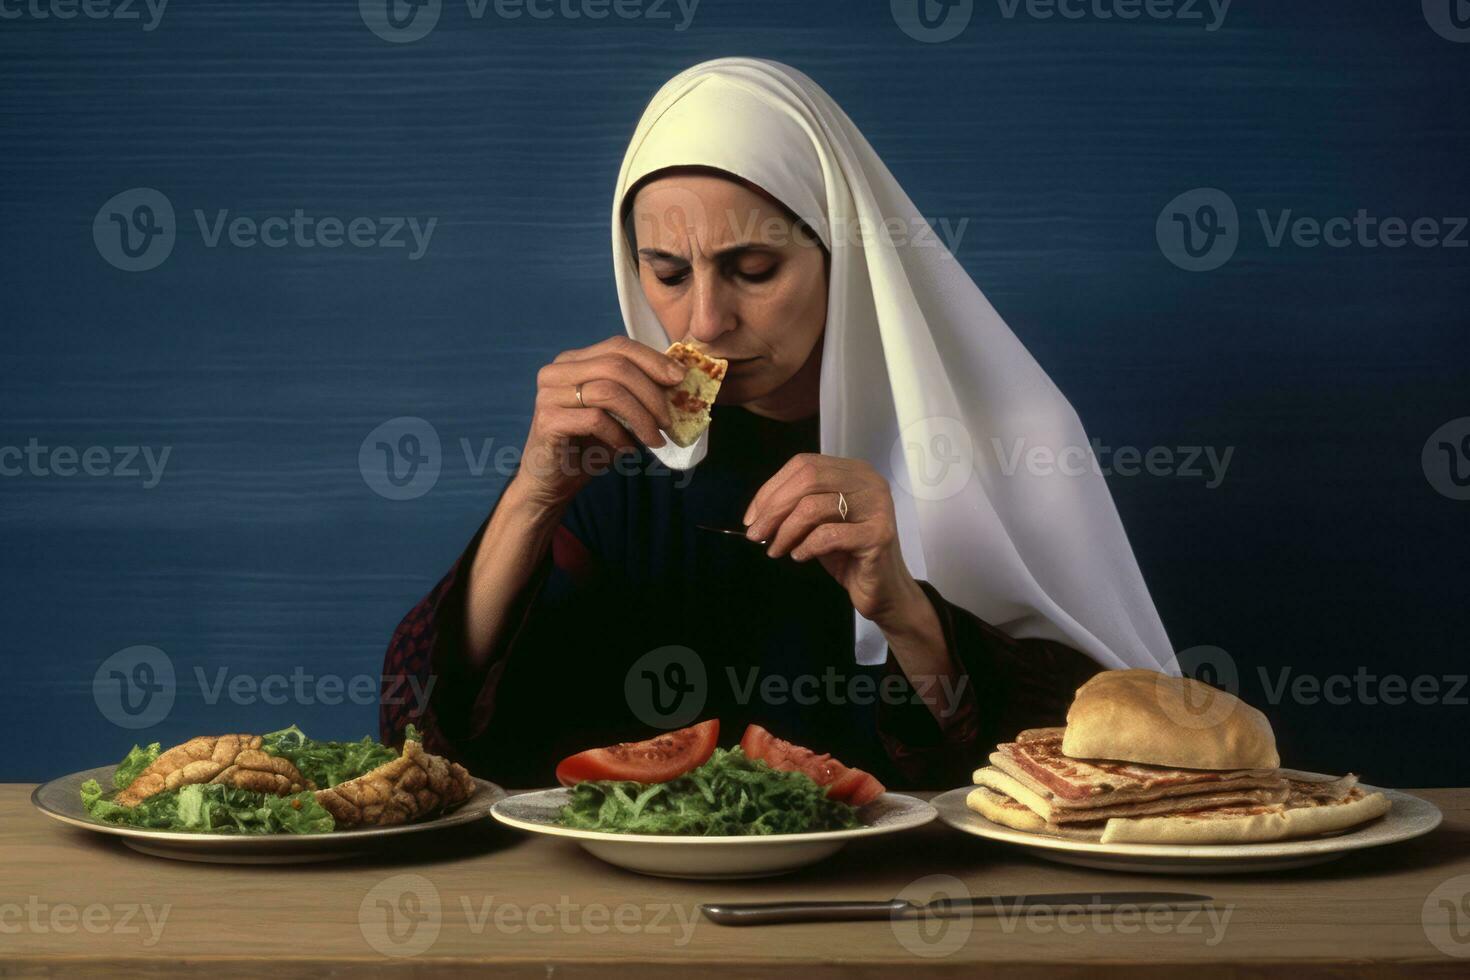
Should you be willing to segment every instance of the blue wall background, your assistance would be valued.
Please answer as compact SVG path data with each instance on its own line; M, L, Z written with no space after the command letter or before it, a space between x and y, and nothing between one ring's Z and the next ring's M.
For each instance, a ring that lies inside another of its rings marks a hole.
M1465 674L1470 503L1436 491L1420 455L1435 429L1470 414L1466 248L1270 247L1254 213L1432 218L1469 215L1470 46L1437 34L1419 3L1237 0L1216 30L1197 20L1040 19L986 0L952 41L921 44L882 2L703 0L685 30L676 6L666 19L507 19L448 1L429 35L402 45L376 37L353 2L172 2L159 21L0 19L0 447L172 447L162 476L0 476L1 651L10 682L0 780L35 780L114 760L136 739L174 741L198 732L300 725L327 737L375 731L371 704L211 702L195 678L374 675L394 623L449 565L494 498L502 477L471 471L458 442L518 446L528 423L534 369L562 349L620 332L607 233L611 189L626 142L646 101L667 77L704 58L743 53L786 61L813 75L848 110L927 216L967 223L957 254L1106 445L1235 447L1224 482L1212 490L1192 476L1112 476L1113 491L1174 644L1227 650L1244 694L1272 714L1287 762L1404 786L1467 783ZM207 247L192 214L436 217L429 249ZM1240 209L1239 249L1221 269L1188 273L1162 254L1154 221L1172 197L1199 186L1223 189ZM158 268L129 274L103 260L91 228L104 201L137 186L162 192L179 215L175 248ZM359 446L374 427L402 415L425 418L443 441L442 472L430 493L398 502L373 492L358 465ZM164 650L180 678L172 710L142 732L114 726L93 697L93 676L109 655L139 644ZM1364 672L1438 678L1438 704L1328 703L1266 696L1283 669L1320 678Z

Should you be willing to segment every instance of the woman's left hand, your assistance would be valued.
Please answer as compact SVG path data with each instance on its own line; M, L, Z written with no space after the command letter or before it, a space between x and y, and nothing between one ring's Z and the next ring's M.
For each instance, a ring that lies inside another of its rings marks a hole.
M788 553L797 562L815 558L846 589L857 612L882 627L908 620L916 602L929 603L902 559L889 483L865 461L812 453L794 455L757 493L745 513L748 540L769 540L768 554L775 558ZM846 499L846 519L840 514L839 493Z

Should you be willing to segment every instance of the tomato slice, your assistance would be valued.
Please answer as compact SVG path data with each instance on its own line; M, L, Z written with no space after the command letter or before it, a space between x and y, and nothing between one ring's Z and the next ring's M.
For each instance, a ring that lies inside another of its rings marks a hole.
M774 769L802 772L815 782L827 788L828 798L860 806L872 802L885 792L885 787L872 775L862 770L848 767L828 754L818 754L808 749L777 738L759 725L752 724L747 727L739 745L747 757L764 761Z
M719 719L712 719L690 727L666 733L641 742L624 743L586 750L566 758L557 766L556 777L564 787L588 780L628 780L646 783L667 782L701 765L709 759L717 745L719 730Z

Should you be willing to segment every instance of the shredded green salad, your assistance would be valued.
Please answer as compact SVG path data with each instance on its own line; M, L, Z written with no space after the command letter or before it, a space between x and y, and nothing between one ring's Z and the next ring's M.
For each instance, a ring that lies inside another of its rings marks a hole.
M278 796L214 784L195 784L154 794L132 808L111 801L116 792L128 787L161 754L161 744L156 742L144 747L136 745L117 766L112 779L114 793L107 793L96 779L84 781L79 791L87 814L100 821L148 829L213 833L264 834L273 833L312 834L334 831L335 820L310 791ZM328 788L362 775L398 757L399 752L368 737L357 742L313 741L295 725L263 736L263 751L289 760L318 788ZM417 740L420 736L410 725L406 736Z
M702 836L738 836L805 833L859 827L856 807L827 798L826 790L803 773L775 770L763 761L748 759L738 747L716 750L706 763L668 782L646 784L629 781L586 781L571 787L571 801L561 809L559 824L571 828L621 833Z

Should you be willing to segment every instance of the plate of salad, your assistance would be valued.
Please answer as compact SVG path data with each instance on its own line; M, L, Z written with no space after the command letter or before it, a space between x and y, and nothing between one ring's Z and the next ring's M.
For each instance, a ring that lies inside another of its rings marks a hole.
M74 827L120 837L127 846L149 855L218 863L285 863L346 858L370 849L382 838L469 823L485 818L492 804L506 795L500 787L474 777L457 764L424 750L412 725L401 747L390 747L368 736L356 742L315 740L294 726L264 735L240 734L200 736L164 750L160 744L135 745L119 764L70 774L39 786L32 794L33 804L45 815Z
M636 872L665 877L719 879L763 877L793 871L833 855L851 840L908 830L935 819L936 809L919 799L887 791L872 775L774 736L758 725L750 725L736 747L719 748L719 720L712 720L643 741L590 749L565 759L556 768L562 788L512 795L492 805L491 814L499 822L528 832L571 839L597 858Z

